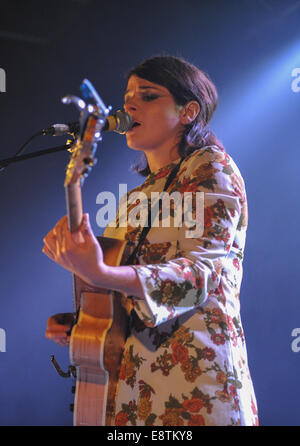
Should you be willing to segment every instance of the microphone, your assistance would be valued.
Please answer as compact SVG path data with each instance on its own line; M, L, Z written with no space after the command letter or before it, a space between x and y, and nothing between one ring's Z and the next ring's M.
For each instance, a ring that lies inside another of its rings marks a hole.
M120 134L124 134L125 133L132 128L133 121L130 115L125 112L118 110L116 113L108 116L102 129L102 131L114 131ZM80 131L80 126L79 122L71 122L73 123L61 124L54 124L47 128L42 130L41 134L45 136L45 135L58 136L62 136L68 133L73 133L78 134Z

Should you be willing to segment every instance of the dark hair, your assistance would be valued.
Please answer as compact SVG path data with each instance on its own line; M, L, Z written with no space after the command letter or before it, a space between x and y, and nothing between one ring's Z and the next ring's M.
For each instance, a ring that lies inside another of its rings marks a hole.
M194 100L198 102L200 106L200 111L196 119L190 124L186 125L179 146L179 153L181 157L185 157L194 151L205 146L212 145L216 145L223 149L222 143L216 137L213 132L208 129L207 125L211 118L217 106L218 100L218 95L215 87L208 75L192 64L181 58L173 56L157 56L144 60L142 63L131 69L127 75L127 83L132 74L141 78L160 85L166 87L172 95L177 105L183 106L190 101ZM146 157L144 153L140 162L132 168L143 176L147 176L150 172Z

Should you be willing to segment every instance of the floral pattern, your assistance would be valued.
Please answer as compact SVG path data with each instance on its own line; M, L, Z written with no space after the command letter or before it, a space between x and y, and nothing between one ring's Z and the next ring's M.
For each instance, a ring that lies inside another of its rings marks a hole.
M176 213L176 206L171 207L170 225L151 228L139 252L134 268L143 287L146 300L139 300L132 296L126 296L132 303L130 316L131 330L127 340L120 372L116 402L115 426L194 426L217 425L258 425L258 415L255 395L248 366L246 344L240 316L240 290L243 270L242 266L247 224L247 202L243 179L236 165L226 152L215 146L210 146L195 151L184 160L177 175L168 188L168 192L204 192L204 228L201 237L187 238L185 225L177 227L171 225ZM161 192L169 174L179 159L171 164L151 173L142 185L134 189L134 192L143 192L149 199L152 192ZM116 219L106 229L104 235L130 241L132 251L137 243L142 230L141 226L134 227L129 224L124 228L117 224L125 216L118 213ZM137 202L128 204L126 218L139 202ZM159 209L159 222L163 223L164 213Z

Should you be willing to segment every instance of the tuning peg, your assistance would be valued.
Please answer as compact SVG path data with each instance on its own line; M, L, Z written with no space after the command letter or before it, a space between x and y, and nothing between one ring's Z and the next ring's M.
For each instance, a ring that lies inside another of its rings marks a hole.
M84 164L88 167L90 168L96 165L98 160L96 159L98 158L87 157L83 159Z
M82 172L82 176L84 177L87 177L88 176L91 169L91 167L90 166L86 167Z
M88 79L83 79L83 80L80 86L80 89L83 96L86 100L90 100L94 101L101 112L104 116L108 116L111 110L111 106L107 107L105 105L101 98L92 84Z
M87 165L92 165L93 163L93 158L89 157L87 157L83 159L84 164Z
M82 111L83 110L86 108L86 104L84 100L76 96L70 95L66 95L61 99L63 104L69 104L73 103L78 109Z

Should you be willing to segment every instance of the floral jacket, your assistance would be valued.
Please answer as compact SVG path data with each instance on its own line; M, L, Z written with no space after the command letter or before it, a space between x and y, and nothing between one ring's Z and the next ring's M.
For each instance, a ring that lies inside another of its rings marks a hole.
M128 295L128 301L132 302L131 319L131 330L126 343L120 372L116 404L115 425L137 426L150 425L154 426L257 425L258 421L256 399L248 367L246 345L240 315L240 301L239 296L242 277L242 265L247 223L247 204L244 183L238 168L226 152L213 145L197 150L184 159L176 176L168 188L169 197L174 192L179 192L184 201L167 200L157 212L158 224L153 224L140 250L134 268L145 292L145 300L140 300ZM137 243L145 222L142 218L149 202L143 204L143 198L150 199L162 192L169 173L179 160L151 173L143 184L126 195L126 206L120 206L115 220L106 229L103 235L129 241L133 249ZM196 232L191 231L191 221L203 222ZM119 224L123 218L127 218L127 226ZM170 213L164 213L168 204ZM186 218L190 211L190 221Z

